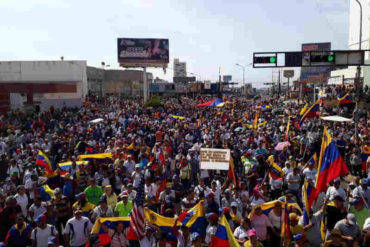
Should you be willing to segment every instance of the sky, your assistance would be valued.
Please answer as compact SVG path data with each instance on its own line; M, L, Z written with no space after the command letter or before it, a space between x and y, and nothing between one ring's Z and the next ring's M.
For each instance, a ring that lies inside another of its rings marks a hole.
M160 69L147 69L157 77L173 81L173 59L178 58L187 63L188 76L192 73L200 80L218 80L219 67L222 75L233 75L233 81L242 82L242 69L234 64L237 63L247 65L252 62L253 52L274 51L299 51L302 43L319 42L332 42L332 49L348 49L348 24L349 0L285 0L281 1L265 0L109 0L0 0L0 60L58 60L62 56L67 60L87 60L88 65L99 67L102 61L113 67L117 67L117 37L138 38L168 38L170 46L170 63L165 73ZM271 69L254 69L247 66L245 81L259 87L277 77L277 73Z

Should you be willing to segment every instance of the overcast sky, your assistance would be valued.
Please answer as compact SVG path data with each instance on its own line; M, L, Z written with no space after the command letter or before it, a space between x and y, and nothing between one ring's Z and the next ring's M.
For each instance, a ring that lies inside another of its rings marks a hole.
M285 0L281 1L265 0L98 0L0 0L0 60L54 60L63 55L67 59L87 60L89 65L99 66L102 60L113 67L117 66L117 37L144 38L168 38L170 42L170 69L174 57L186 61L188 70L202 79L217 80L220 66L222 74L232 74L234 81L242 81L242 69L235 66L236 62L247 65L252 61L252 53L259 51L278 51L301 50L301 43L316 42L332 42L332 49L347 49L348 41L348 22L349 0ZM257 69L247 68L246 73L246 82L252 82L256 87L271 79L271 69ZM169 80L173 75L173 71L168 69L164 76L162 69L150 69L155 75Z

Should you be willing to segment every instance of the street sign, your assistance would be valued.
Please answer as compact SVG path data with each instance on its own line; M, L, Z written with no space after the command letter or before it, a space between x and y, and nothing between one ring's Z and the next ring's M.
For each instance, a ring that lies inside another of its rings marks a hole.
M294 77L294 70L284 70L283 75L285 78L290 78Z
M266 85L274 85L274 83L272 82L269 82L265 83L262 84Z
M290 67L323 67L321 66L330 67L357 66L370 66L370 64L365 64L365 52L369 52L370 50L334 50L330 51L315 51L281 52L257 52L253 53L253 68L267 68Z

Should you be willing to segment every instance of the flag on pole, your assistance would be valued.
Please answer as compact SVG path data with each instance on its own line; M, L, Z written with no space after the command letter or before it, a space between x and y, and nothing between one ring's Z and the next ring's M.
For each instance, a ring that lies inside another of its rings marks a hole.
M347 175L349 171L335 144L325 126L324 130L319 161L319 164L316 185L316 189L314 199L315 200L322 191L326 191L327 186L329 182L340 176Z
M285 199L285 203L284 207L282 224L281 231L281 237L285 244L284 246L289 246L291 241L291 237L290 227L289 214L288 207L288 203L286 203L286 196Z
M231 155L230 157L230 162L229 162L230 164L228 172L228 177L233 183L234 187L236 187L236 179L234 169L234 161Z
M140 182L137 192L136 198L134 202L133 208L131 212L130 229L130 230L127 236L127 239L132 240L139 240L143 238L144 234L145 219L144 210L143 204L144 204L145 195L144 191L145 179L143 174Z
M211 240L210 247L221 247L219 246L226 247L238 247L240 246L236 239L235 238L233 232L232 232L227 220L226 219L225 215L222 215L215 234L212 238Z
M289 115L288 122L285 135L285 141L288 141L289 134L289 130L291 123L290 117L291 118Z
M299 126L302 126L303 123L306 118L312 118L316 116L320 109L320 107L321 99L318 99L310 108L305 111L301 118L300 123L299 121Z
M50 160L46 154L40 150L39 149L38 155L36 161L36 165L38 165L44 168L45 168L45 175L48 177L53 177L57 176L57 172L55 171L54 170L52 164Z
M304 189L303 191L304 199L303 220L304 226L308 225L309 224L310 212L311 206L313 202L314 190L316 189L307 181L305 181L304 184Z

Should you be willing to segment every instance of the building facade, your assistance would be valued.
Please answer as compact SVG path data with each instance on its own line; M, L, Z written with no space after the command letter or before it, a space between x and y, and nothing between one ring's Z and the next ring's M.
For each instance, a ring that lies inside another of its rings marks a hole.
M186 77L187 75L186 62L180 62L180 60L176 58L174 60L174 77Z

